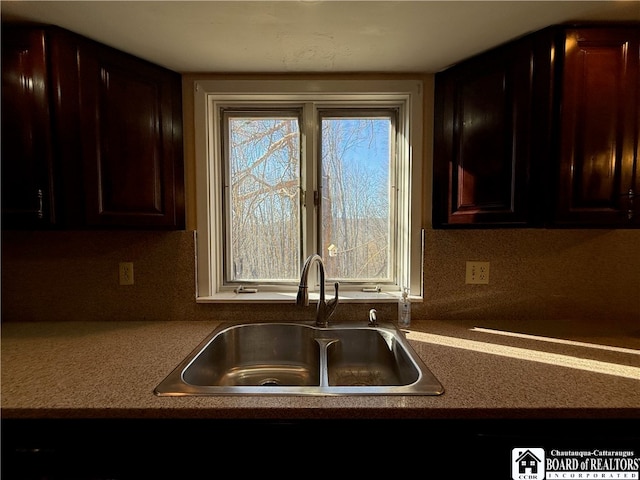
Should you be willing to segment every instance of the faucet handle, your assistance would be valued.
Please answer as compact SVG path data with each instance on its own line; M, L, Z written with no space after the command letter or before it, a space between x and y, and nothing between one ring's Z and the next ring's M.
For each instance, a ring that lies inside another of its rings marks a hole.
M371 309L369 312L369 326L376 326L377 324L377 310L375 309Z
M335 309L339 301L339 284L340 283L336 282L334 283L335 293L334 298L327 302L327 306L331 306Z

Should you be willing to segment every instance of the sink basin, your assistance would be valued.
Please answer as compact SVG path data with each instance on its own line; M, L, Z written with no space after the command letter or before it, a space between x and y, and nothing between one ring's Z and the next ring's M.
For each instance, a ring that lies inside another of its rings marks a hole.
M314 339L314 330L301 325L289 324L270 324L246 324L223 329L213 336L211 340L182 371L182 380L191 386L299 386L318 385L320 372L319 359L319 345Z
M345 329L334 333L338 341L329 344L327 350L327 364L328 384L336 386L403 386L412 385L420 379L420 366L412 361L408 351L397 343L394 334L378 329Z
M241 323L220 325L157 386L154 393L159 396L214 395L438 395L443 393L443 388L405 339L403 333L391 324L341 324L319 327L312 323Z

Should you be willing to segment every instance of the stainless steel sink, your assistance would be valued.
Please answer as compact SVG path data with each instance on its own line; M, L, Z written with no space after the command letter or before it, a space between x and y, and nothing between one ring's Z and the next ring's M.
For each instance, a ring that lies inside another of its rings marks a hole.
M405 386L412 385L419 380L421 372L419 364L412 362L409 352L398 343L394 332L386 331L379 329L346 329L332 333L338 340L327 345L327 364L328 384L334 386Z
M211 386L305 386L319 384L320 366L319 344L314 340L315 330L302 325L266 323L240 325L222 329L216 333L182 371L182 380L187 384L198 387Z
M373 326L365 324L337 324L319 328L313 323L248 323L224 324L218 327L157 386L154 392L159 396L214 395L439 395L445 390L405 339L403 333L393 325L383 323Z

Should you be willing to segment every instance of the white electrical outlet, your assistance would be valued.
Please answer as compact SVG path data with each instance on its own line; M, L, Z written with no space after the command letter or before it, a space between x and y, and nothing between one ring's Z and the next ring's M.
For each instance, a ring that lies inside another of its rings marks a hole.
M134 277L133 262L119 262L119 285L134 285Z
M467 261L466 263L466 267L465 284L489 284L489 268L490 264L489 262Z

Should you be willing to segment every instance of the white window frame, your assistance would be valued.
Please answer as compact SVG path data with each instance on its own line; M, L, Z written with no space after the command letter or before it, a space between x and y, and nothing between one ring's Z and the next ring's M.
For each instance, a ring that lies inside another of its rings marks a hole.
M224 257L223 244L223 215L221 201L223 178L219 121L217 113L218 105L257 101L316 101L329 102L348 101L352 104L360 101L367 105L377 102L381 104L401 104L401 128L398 144L399 178L397 189L399 239L397 246L400 263L398 285L383 289L340 290L340 301L344 303L367 302L396 302L403 286L409 286L412 301L421 301L423 297L423 255L424 233L421 223L424 186L423 181L423 100L422 83L417 80L199 80L194 83L196 202L196 301L202 303L226 302L231 303L295 303L297 284L257 289L252 285L247 294L224 286L222 262ZM317 298L317 292L310 291L310 299ZM330 298L334 289L328 288Z

